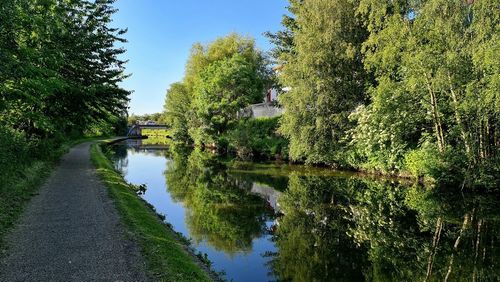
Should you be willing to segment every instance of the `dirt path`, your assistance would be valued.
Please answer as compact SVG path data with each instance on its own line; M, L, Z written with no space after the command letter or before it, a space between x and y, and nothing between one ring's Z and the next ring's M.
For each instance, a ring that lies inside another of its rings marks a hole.
M98 178L91 163L89 149L90 143L85 143L75 147L62 158L61 162L46 183L28 205L17 226L7 237L8 255L0 260L0 281L146 281L144 263L137 246L125 237L126 230L120 223L119 216L105 188Z

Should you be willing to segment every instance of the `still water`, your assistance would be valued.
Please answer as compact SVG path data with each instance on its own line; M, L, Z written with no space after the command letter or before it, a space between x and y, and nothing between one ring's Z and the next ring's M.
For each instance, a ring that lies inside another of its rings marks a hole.
M465 195L458 193L436 194L419 187L411 187L389 181L373 180L350 174L340 174L326 170L302 168L298 166L246 164L222 162L210 154L195 150L191 152L168 150L165 146L129 141L112 146L114 164L131 184L147 184L147 191L142 197L156 208L176 230L191 239L197 252L207 255L215 271L224 273L227 280L244 281L500 281L500 202L495 195Z

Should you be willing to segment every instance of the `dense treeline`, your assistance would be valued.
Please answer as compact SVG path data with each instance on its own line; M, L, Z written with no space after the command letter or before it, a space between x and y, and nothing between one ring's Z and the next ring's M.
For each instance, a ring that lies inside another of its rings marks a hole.
M147 114L139 115L133 114L129 115L127 119L128 121L128 126L143 122L152 121L153 121L158 124L165 124L164 116L163 113L155 113L151 114Z
M65 1L53 0L1 0L0 5L0 209L0 247L4 233L13 223L22 210L25 202L35 194L43 178L50 172L51 166L74 141L86 135L111 134L113 130L125 130L128 91L122 89L117 85L125 76L123 72L123 61L117 57L125 51L115 45L125 42L121 37L126 31L110 27L111 17L115 11L112 6L113 0L84 1L80 0Z
M415 176L426 176L441 182L457 182L495 187L499 185L500 165L499 153L500 143L500 64L496 54L500 52L499 33L500 15L496 1L478 0L474 1L454 0L390 1L368 0L343 1L337 0L290 0L290 16L285 16L283 22L285 30L269 36L276 45L273 55L282 68L279 81L292 89L280 99L285 109L280 129L290 141L290 157L294 160L309 163L393 173L409 172Z
M84 1L63 1L49 0L43 1L7 0L0 3L0 107L1 135L11 136L22 135L21 139L29 141L56 139L62 136L77 135L106 128L110 124L116 125L126 113L129 92L119 87L118 83L126 77L123 73L123 61L117 57L125 51L116 45L125 42L121 37L126 31L110 27L111 17L115 11L112 0Z
M185 81L172 85L167 94L166 116L175 140L236 150L240 156L259 155L259 143L263 143L262 132L268 132L274 141L266 150L276 152L296 162L414 177L424 181L473 186L499 187L500 183L500 96L500 64L495 55L500 51L499 34L500 14L494 1L434 0L417 1L339 0L290 0L289 13L283 19L284 30L266 34L275 45L271 53L278 71L275 77L269 73L269 63L261 53L254 48L253 41L234 35L219 39L207 46L195 45L187 65ZM266 124L242 118L239 110L248 104L262 99L264 87L274 84L288 90L281 93L279 101L285 111L279 122L279 131L266 128Z
M62 141L88 134L108 133L110 128L118 129L126 124L125 118L129 92L119 87L118 83L127 76L123 74L124 61L118 58L125 50L116 46L126 41L121 38L125 30L110 27L114 10L112 5L115 0L79 1L38 0L1 0L0 5L0 175L3 180L18 176L26 165L46 159Z

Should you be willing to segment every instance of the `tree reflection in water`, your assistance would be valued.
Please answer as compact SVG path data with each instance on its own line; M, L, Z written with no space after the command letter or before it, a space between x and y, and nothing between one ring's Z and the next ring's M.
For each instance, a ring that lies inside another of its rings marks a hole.
M275 246L260 255L267 256L267 268L277 280L285 281L500 281L499 256L500 202L495 195L468 195L439 193L418 187L409 187L400 184L361 178L325 176L296 170L283 179L271 174L228 170L225 164L210 154L197 150L192 151L173 148L167 154L168 161L165 176L169 193L175 201L182 202L186 211L189 233L195 242L205 241L210 246L231 256L240 253L251 254L254 240L271 234ZM277 188L271 197L255 194L256 190L267 193L274 191L268 187ZM119 150L115 152L120 160L126 159L127 151ZM266 200L279 196L277 204L270 205ZM256 183L268 188L254 190ZM274 228L269 226L274 221Z
M337 179L291 175L288 189L279 202L285 215L281 219L276 235L276 244L278 249L272 262L272 266L279 280L300 281L477 281L499 281L498 202L492 201L492 197L465 197L432 193L417 187L410 188L394 184L355 179Z
M195 242L207 241L214 248L225 252L230 255L240 252L251 252L253 239L260 237L267 231L265 222L273 219L274 214L268 207L262 198L251 193L252 183L233 176L228 173L225 165L217 160L214 156L196 149L188 157L182 152L174 152L172 157L174 161L170 163L165 173L169 191L175 200L183 202L187 210L187 224L190 234Z
M348 230L352 225L349 214L349 206L353 197L354 190L349 189L351 180L347 179L337 179L332 182L330 178L322 177L306 177L293 173L290 177L288 189L281 198L279 202L283 215L279 220L279 224L275 236L277 251L271 264L279 280L304 281L356 281L362 279L364 271L367 267L367 260L364 247L357 245L348 234Z

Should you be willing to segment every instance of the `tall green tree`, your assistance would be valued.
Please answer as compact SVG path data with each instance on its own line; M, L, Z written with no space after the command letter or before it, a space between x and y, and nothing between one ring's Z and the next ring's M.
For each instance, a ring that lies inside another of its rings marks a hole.
M112 27L111 19L116 10L112 7L115 0L0 0L0 177L3 181L0 185L0 226L5 227L20 210L30 187L12 185L27 175L40 175L43 162L50 160L59 155L61 141L87 134L111 133L124 134L126 124L125 118L129 92L120 87L119 83L127 76L123 74L125 61L120 58L125 50L119 47L126 41L122 38L125 30Z
M49 137L74 131L80 133L97 123L116 121L117 116L123 116L126 110L129 92L119 87L118 83L126 77L123 73L125 61L118 58L125 51L115 45L126 41L121 37L126 31L110 27L111 17L116 10L112 6L114 0L82 1L31 1L21 0L19 1L2 1L2 23L0 27L2 40L0 47L3 61L0 87L2 99L2 111L0 117L7 126L19 129L32 136Z
M188 115L191 110L191 102L192 98L191 93L189 93L184 83L179 82L171 84L166 96L164 109L165 111L164 113L166 121L170 126L171 128L170 132L173 139L179 141L183 141L185 142L189 140L188 129L189 129L188 124L189 117Z
M220 136L225 134L229 129L233 127L238 120L238 112L251 103L257 103L263 100L264 86L263 77L259 76L256 68L241 55L237 54L228 59L217 61L206 68L201 74L200 78L195 85L195 92L194 109L201 126L194 130L193 137L197 143L217 143Z
M285 108L285 112L282 119L281 130L290 141L290 157L294 160L303 160L307 163L321 163L333 166L346 164L343 155L343 151L348 145L347 133L353 126L348 117L350 112L366 100L364 89L365 83L371 79L364 70L361 55L361 45L367 36L367 32L356 12L356 3L351 1L311 0L295 4L294 14L296 27L293 33L293 55L288 55L283 63L283 68L280 78L282 84L292 88L289 92L281 96L280 101Z
M275 47L271 51L271 55L274 59L277 64L283 64L290 60L294 53L294 35L298 27L295 17L293 16L297 11L303 1L304 0L289 0L289 5L287 8L290 14L283 15L281 23L284 29L274 33L270 32L266 32L265 35Z
M357 122L357 127L353 130L351 143L355 144L358 166L367 169L392 172L404 169L404 157L409 148L417 146L420 128L427 128L424 123L426 113L419 104L420 99L403 86L403 56L402 51L410 44L408 40L411 21L409 16L413 9L406 1L383 1L361 0L357 12L362 15L366 26L370 34L363 44L363 53L365 68L375 76L375 83L367 85L370 98L370 104L359 108L350 116Z
M200 43L195 43L192 47L190 56L187 62L184 80L189 91L192 91L195 85L197 80L199 80L203 70L213 63L222 60L229 59L236 54L240 55L249 63L254 66L257 72L262 75L270 73L267 67L267 60L265 56L255 45L255 41L253 38L245 37L235 33L232 33L226 36L218 38L208 44L204 45Z
M372 103L360 111L354 138L370 168L388 170L405 168L402 160L406 157L406 168L418 175L429 175L439 178L447 174L466 175L477 174L477 169L486 167L493 169L498 151L495 140L498 130L498 95L490 91L495 87L495 72L498 79L498 65L487 59L489 53L499 47L492 26L498 26L499 17L488 11L494 8L486 1L446 1L436 0L408 2L404 1L379 1L363 0L358 11L366 16L366 23L371 35L364 44L365 66L375 74L376 82L370 90ZM484 61L479 65L477 60L480 56Z
M182 91L179 85L169 91L166 98L166 115L171 115L172 130L177 134L175 138L187 143L194 142L200 145L214 145L218 147L223 144L224 135L240 117L237 112L251 103L260 102L264 96L264 87L269 83L270 71L268 67L268 61L265 55L255 47L255 43L253 39L233 33L205 45L198 43L193 45L186 67L185 76L182 82ZM173 98L169 102L169 96Z

